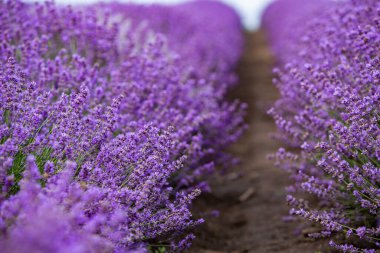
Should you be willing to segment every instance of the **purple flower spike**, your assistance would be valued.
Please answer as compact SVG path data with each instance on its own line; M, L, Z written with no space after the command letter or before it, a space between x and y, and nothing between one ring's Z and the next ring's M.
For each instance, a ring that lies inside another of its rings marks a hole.
M207 179L217 166L231 166L235 161L222 151L238 138L244 128L243 117L245 106L238 102L227 102L224 98L228 89L236 83L235 68L241 54L243 39L239 17L232 9L214 1L199 1L171 7L106 4L77 7L60 7L51 2L31 5L17 0L0 0L0 249L4 253L45 252L147 252L162 247L172 252L187 249L194 237L190 230L204 220L194 218L190 210L192 202L204 190L209 190Z
M275 72L275 83L282 95L270 111L277 124L280 138L291 152L282 149L275 155L277 164L290 172L294 183L290 188L292 196L286 197L292 209L291 213L318 223L322 226L319 235L313 234L314 238L330 236L335 239L329 244L341 252L374 252L379 248L380 236L379 216L380 212L380 79L379 71L380 65L379 53L380 49L380 2L376 0L325 1L315 0L278 0L264 13L263 22L273 51L278 61L278 67ZM316 196L318 201L309 202L301 198L307 193Z

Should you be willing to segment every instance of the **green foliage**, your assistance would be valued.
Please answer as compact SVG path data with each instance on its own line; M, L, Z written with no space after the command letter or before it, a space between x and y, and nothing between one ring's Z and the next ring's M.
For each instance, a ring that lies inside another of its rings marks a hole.
M22 178L22 174L25 169L25 163L27 155L20 151L18 151L14 157L12 166L11 167L8 172L8 175L13 175L14 177L14 183L9 190L7 194L9 196L16 194L19 190L20 188L18 183Z
M27 154L26 154L20 150L21 151L18 151L14 157L13 162L11 167L8 171L8 175L13 175L14 177L14 182L7 194L7 196L10 196L15 194L20 190L19 183L20 181L23 177L23 173L25 170ZM34 154L36 160L36 164L42 176L44 173L44 167L47 161L52 161L55 163L57 162L56 159L52 158L51 155L54 149L50 148L45 148L39 153L34 153L33 156ZM42 187L44 187L46 183L44 179L41 179L40 182Z
M166 246L160 246L150 245L149 248L149 252L154 253L163 253L167 252L166 250Z

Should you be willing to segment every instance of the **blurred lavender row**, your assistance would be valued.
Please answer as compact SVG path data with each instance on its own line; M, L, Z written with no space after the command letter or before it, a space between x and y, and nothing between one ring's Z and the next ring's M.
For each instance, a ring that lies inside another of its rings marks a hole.
M278 127L278 136L287 147L280 149L274 157L278 166L288 170L294 183L288 187L287 201L292 208L290 214L305 218L317 224L319 229L309 236L316 238L330 238L330 245L341 252L376 252L380 247L380 73L380 2L376 0L322 1L318 0L277 0L265 13L263 19L268 38L278 61L278 67L274 71L276 77L273 82L279 89L281 96L269 113L273 116Z

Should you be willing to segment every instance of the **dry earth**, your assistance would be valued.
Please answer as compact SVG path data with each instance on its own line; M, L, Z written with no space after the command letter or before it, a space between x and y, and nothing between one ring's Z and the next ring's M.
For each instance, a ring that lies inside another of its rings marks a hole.
M325 241L315 241L305 237L307 226L303 226L301 222L285 222L282 218L288 214L288 207L285 200L285 187L288 183L288 178L286 173L274 167L272 162L267 160L267 155L276 151L279 145L270 135L276 130L273 120L265 113L278 95L276 88L271 84L273 60L268 49L262 32L247 34L246 50L238 70L240 77L240 83L232 92L232 97L237 98L249 105L247 120L249 128L239 142L231 148L231 152L241 159L241 164L228 175L215 178L212 184L213 192L200 198L195 205L197 212L212 212L211 208L219 210L220 214L217 218L206 218L206 222L199 230L195 241L189 252L196 253L220 253L224 252L239 253L265 253L278 252L301 253L330 252ZM237 173L241 173L242 177L238 177Z

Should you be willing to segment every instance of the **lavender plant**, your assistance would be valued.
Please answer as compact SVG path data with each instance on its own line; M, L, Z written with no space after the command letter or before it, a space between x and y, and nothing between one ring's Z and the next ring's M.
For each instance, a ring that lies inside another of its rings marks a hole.
M292 208L290 213L303 217L321 225L321 232L309 235L313 237L332 237L330 245L342 252L375 252L380 246L380 148L380 113L380 77L379 73L380 29L380 3L374 0L330 2L311 1L304 5L304 1L295 1L281 0L274 3L273 7L266 12L264 19L271 44L276 48L275 55L279 60L279 67L274 71L277 77L273 80L280 92L281 96L269 113L274 117L279 130L279 136L288 147L281 148L275 156L278 165L289 171L295 184L288 187L289 194L287 200ZM303 5L309 10L306 17L302 12L278 12L281 6L288 5L289 10ZM274 19L274 15L279 15L285 27L293 27L294 31L286 30L280 34L276 34L280 28ZM318 201L305 198L305 194L312 194ZM296 22L297 18L308 22Z
M111 14L98 5L74 9L70 7L58 7L51 3L31 5L15 0L0 1L0 187L0 246L3 252L144 252L164 247L171 251L180 251L188 247L192 239L191 228L204 221L199 218L193 218L189 208L193 199L209 187L205 181L216 165L230 158L222 150L238 137L243 128L242 111L245 105L225 102L222 97L235 81L233 71L241 50L240 24L236 14L217 3L188 3L187 7L197 10L206 4L210 10L224 8L229 15L225 17L212 16L211 23L205 10L198 15L183 15L179 21L175 13L187 8L179 6L157 11L157 17L173 12L172 22L177 22L178 27L192 27L196 33L201 28L218 35L222 40L209 40L209 34L197 33L197 40L185 43L177 32L165 32L164 28L143 27L137 24L143 21L128 15L129 4L120 14ZM228 30L216 30L218 21L227 24ZM223 40L235 40L236 44L225 44ZM136 21L135 28L128 25L131 19ZM216 48L202 52L202 48ZM210 60L203 61L200 56Z

